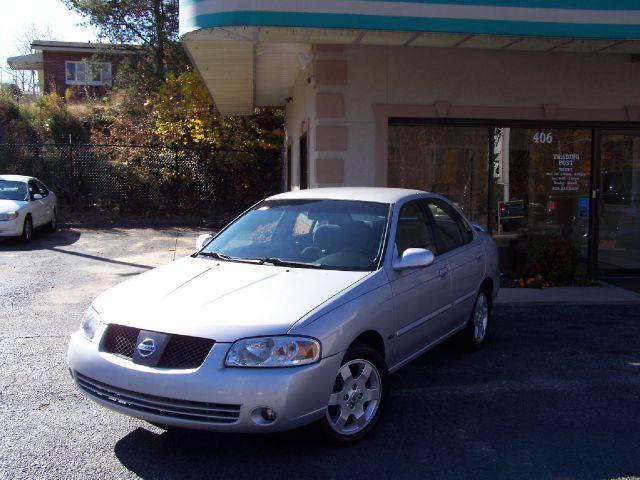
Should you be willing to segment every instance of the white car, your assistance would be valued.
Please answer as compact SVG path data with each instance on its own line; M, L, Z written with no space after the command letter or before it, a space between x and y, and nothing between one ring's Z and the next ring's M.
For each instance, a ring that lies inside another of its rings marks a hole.
M376 425L386 396L387 376L453 334L459 333L471 349L479 349L487 338L492 302L499 289L497 251L491 237L467 221L453 204L441 196L418 191L380 188L338 188L304 190L276 195L256 204L214 237L199 238L198 253L135 277L103 293L89 307L77 332L72 335L68 352L70 371L81 392L103 406L159 425L233 432L281 431L317 421L335 438L346 443L363 437Z
M13 237L20 237L25 243L32 240L34 229L41 227L47 227L54 231L57 226L57 200L55 194L41 181L33 177L14 175L0 175L0 238Z

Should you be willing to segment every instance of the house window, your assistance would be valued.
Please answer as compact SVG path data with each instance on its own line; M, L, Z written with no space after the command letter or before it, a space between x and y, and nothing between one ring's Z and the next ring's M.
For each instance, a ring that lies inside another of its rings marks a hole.
M94 62L72 61L65 61L66 77L66 85L91 85L95 86L106 85L111 85L111 64L106 62Z

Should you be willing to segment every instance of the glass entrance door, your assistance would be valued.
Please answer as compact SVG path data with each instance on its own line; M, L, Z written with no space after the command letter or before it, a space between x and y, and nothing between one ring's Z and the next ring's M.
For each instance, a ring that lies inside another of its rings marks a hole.
M640 134L603 134L601 141L601 159L598 216L599 233L598 240L598 269L601 274L634 273L640 272Z

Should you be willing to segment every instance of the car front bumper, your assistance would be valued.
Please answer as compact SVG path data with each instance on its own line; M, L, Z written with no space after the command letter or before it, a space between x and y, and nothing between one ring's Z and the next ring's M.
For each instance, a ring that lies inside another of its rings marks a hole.
M112 410L157 424L203 430L234 432L260 432L289 430L322 419L340 363L340 354L328 357L313 365L288 368L224 368L224 361L231 343L216 343L202 365L196 369L183 370L154 368L135 364L127 359L99 351L99 339L104 330L102 325L93 341L89 341L79 332L72 334L68 354L68 363L76 384L82 393L92 400ZM256 421L252 412L259 407L272 408L276 413L276 420L270 423Z
M14 220L4 221L0 221L0 237L18 237L22 235L24 219L20 216Z

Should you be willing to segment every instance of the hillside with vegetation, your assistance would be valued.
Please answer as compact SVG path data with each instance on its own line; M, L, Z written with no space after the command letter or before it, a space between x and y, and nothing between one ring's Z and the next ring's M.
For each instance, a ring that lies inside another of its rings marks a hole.
M66 195L96 202L110 191L121 192L121 201L140 192L147 193L136 202L123 203L141 205L146 209L164 209L168 203L175 203L176 191L187 208L198 202L198 198L185 199L186 192L198 192L217 199L221 209L236 211L262 196L280 190L281 154L284 135L284 111L279 108L257 108L252 116L232 117L220 115L207 89L189 62L178 41L177 0L126 0L119 2L103 0L66 0L66 4L86 17L88 22L96 27L104 42L136 44L135 48L119 66L111 89L101 96L91 94L78 97L70 89L63 95L49 93L37 98L22 96L15 87L5 86L0 89L0 143L5 145L0 155L16 169L43 159L42 175L69 170L74 177L66 183L61 174L55 178ZM97 182L91 187L83 184L78 174L99 164L100 176L105 176L103 192L98 191ZM18 144L49 146L26 150L7 147ZM111 185L112 181L126 179L126 184ZM85 162L78 165L61 165L67 162ZM211 178L215 178L215 195L209 192L214 189Z

